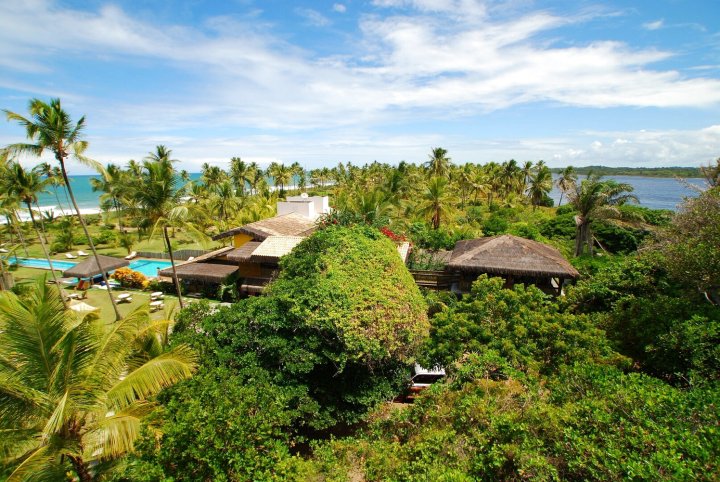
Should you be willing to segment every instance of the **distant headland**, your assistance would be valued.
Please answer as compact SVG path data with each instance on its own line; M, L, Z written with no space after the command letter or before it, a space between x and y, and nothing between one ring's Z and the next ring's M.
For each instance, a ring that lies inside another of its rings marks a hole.
M583 167L575 167L575 172L581 175L585 175L591 172L594 174L605 176L633 176L654 177L671 178L675 177L684 178L699 178L703 177L701 170L697 167L681 167L677 166L669 167L618 167L596 166L587 166ZM552 173L561 173L564 168L551 168Z

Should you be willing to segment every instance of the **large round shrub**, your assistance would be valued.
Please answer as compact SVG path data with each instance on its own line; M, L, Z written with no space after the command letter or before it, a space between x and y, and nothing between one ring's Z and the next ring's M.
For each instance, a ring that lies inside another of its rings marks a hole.
M270 286L269 297L278 299L305 329L327 333L330 338L335 338L343 345L343 354L349 359L373 365L387 359L407 360L427 335L429 327L424 300L412 277L400 258L394 244L375 230L363 227L343 228L334 227L319 231L296 247L281 263L281 276Z

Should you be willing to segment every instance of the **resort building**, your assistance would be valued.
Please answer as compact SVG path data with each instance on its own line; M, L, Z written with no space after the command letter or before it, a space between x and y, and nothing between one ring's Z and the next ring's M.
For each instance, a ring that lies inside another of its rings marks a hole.
M510 288L515 284L533 284L549 294L560 295L564 282L578 278L580 274L557 249L539 242L507 234L498 236L467 240L462 240L457 242L447 265L446 270L457 275L457 289L461 292L469 292L473 281L483 274L502 277L506 280L505 287Z
M232 238L231 245L176 266L177 277L199 290L202 284L220 284L231 279L239 281L239 290L241 294L250 295L260 294L268 283L277 276L279 259L287 254L316 228L316 220L322 215L330 212L328 197L310 197L305 194L299 196L292 196L277 204L278 215L231 229L213 236L213 240ZM172 277L172 269L164 269L159 275Z

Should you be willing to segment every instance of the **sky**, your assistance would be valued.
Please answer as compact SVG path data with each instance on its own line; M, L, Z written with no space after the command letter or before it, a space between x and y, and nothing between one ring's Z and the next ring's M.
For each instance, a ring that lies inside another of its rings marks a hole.
M85 115L89 156L105 164L140 160L159 143L171 148L180 168L196 173L203 163L225 167L233 155L258 164L298 162L309 169L346 162L426 162L432 147L444 147L455 163L542 159L551 167L596 165L619 166L699 166L720 156L720 6L716 0L563 1L559 0L348 0L326 1L181 0L175 1L26 0L0 2L0 108L24 114L30 98L58 98L75 120ZM24 130L16 124L0 120L0 145L24 141ZM70 162L71 174L89 173L89 168Z

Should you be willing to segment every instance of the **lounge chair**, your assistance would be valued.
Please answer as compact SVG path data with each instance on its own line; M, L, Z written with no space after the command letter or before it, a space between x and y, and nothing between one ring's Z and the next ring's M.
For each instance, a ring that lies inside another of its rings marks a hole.
M65 290L61 290L63 295L64 296L66 300L73 300L80 299L80 294L78 293L70 293Z
M130 260L131 260L138 256L136 251L133 251L123 259Z
M71 253L65 253L65 257L68 259L77 259L77 256L76 256Z
M89 256L89 253L87 253L81 250L78 250L77 252L78 256L82 256L84 257Z

